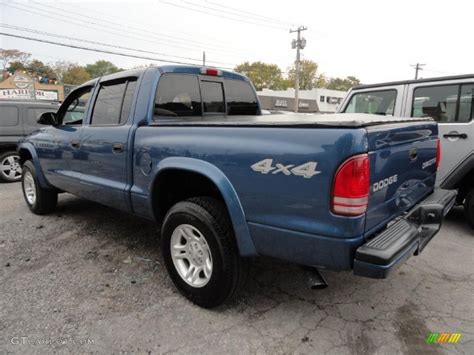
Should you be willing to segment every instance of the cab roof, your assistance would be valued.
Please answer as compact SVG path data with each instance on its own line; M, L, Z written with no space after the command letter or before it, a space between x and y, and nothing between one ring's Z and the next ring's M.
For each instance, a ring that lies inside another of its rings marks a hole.
M374 88L388 86L400 85L416 83L446 81L450 80L469 79L474 78L474 74L466 74L464 75L448 76L429 78L421 79L413 80L415 79L409 80L397 81L380 83L370 84L364 84L355 86L351 89L359 89Z

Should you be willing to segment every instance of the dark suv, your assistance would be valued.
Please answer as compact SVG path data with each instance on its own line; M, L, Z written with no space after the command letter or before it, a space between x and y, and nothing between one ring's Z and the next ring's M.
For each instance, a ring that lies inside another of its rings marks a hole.
M4 100L0 102L0 181L12 182L20 181L21 177L21 168L19 165L19 158L16 151L18 140L38 129L40 126L37 122L38 117L45 112L56 111L60 104L55 102L27 101L20 101Z

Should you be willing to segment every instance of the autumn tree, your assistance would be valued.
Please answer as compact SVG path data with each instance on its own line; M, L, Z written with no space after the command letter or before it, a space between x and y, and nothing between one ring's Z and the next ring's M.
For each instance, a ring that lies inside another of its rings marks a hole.
M326 87L328 89L344 91L347 91L352 88L352 87L360 84L360 80L357 78L353 76L349 76L345 78L331 78L328 83Z
M43 63L42 61L35 59L31 61L26 65L26 69L30 72L39 77L51 79L56 79L56 75L52 67L48 65Z
M282 74L281 69L277 65L273 64L269 64L261 62L255 62L251 63L245 62L237 66L233 69L237 72L245 75L250 78L254 85L257 90L261 90L264 88L268 88L274 90L279 90L285 88L285 83Z
M325 80L323 76L318 74L318 65L315 61L304 59L306 60L301 60L300 65L299 88L302 90L309 90L320 87L324 87L325 83ZM289 68L288 74L288 78L294 85L296 78L296 66L295 64Z
M89 74L91 78L95 78L110 74L112 74L124 70L122 69L117 67L117 66L110 62L105 60L100 60L93 63L95 64L90 64L86 65L85 69Z
M9 64L9 63L14 62L19 62L23 64L30 58L31 54L15 49L6 49L0 48L0 65L2 70L5 71Z
M63 84L79 85L91 79L91 77L88 71L83 67L78 65L72 64L71 64L63 74L62 79Z
M25 64L19 61L11 61L7 69L7 71L13 74L17 71L21 71L26 70L26 68Z

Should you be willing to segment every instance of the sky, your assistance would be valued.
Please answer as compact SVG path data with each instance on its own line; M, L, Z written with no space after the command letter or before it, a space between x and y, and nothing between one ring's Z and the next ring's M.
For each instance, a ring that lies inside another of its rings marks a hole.
M472 30L473 2L456 0L445 1L405 0L324 0L259 1L253 0L159 0L97 1L83 0L55 1L51 0L29 1L0 0L0 32L74 45L179 62L200 64L205 50L207 64L225 68L232 68L245 61L260 61L277 64L284 72L294 63L296 52L290 45L296 34L288 31L302 25L308 28L301 34L307 41L301 57L319 63L319 73L329 77L357 76L364 84L414 78L413 63L425 63L420 77L429 77L474 73ZM104 58L123 68L164 63L155 60L132 58L59 46L0 35L0 48L17 49L31 53L33 57L49 63L62 60L84 65Z

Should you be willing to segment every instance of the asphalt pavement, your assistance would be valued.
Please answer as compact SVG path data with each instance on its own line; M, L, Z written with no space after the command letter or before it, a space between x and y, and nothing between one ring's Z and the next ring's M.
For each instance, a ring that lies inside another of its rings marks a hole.
M159 231L155 224L68 194L61 194L57 212L47 216L37 216L31 213L24 202L19 183L0 184L0 354L53 353L198 353L281 354L286 353L345 354L411 354L474 353L474 231L464 222L461 209L457 208L449 214L440 232L419 257L413 257L388 279L378 280L356 277L350 272L324 272L330 287L323 290L310 290L305 274L298 266L267 258L252 260L250 279L240 297L219 309L207 310L195 306L179 295L167 275L161 258L158 241ZM462 333L459 344L426 344L429 333Z

